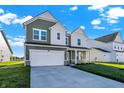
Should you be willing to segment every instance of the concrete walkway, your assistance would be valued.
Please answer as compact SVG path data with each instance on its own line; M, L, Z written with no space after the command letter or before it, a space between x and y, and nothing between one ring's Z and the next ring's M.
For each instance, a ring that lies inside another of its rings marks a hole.
M89 73L85 72L86 71L81 71L74 68L72 68L68 66L52 66L50 67L32 67L31 70L31 87L34 88L124 88L124 83L122 83L106 78L99 76Z

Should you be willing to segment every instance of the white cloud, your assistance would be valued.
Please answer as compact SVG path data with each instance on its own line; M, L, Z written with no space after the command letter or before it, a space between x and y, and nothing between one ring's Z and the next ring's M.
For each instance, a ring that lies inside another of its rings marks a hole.
M1 7L0 9L0 14L3 14L4 12L4 11Z
M118 23L118 20L113 19L109 19L108 22L112 24Z
M95 4L91 6L88 7L88 10L98 10L101 9L99 10L104 9L102 8L109 6L105 3L100 3L102 4L96 3L98 4Z
M78 10L78 6L74 6L70 8L71 11L75 11Z
M96 25L92 28L95 29L99 29L97 30L104 29L106 28L102 26L98 26Z
M12 21L16 19L17 17L17 15L15 14L9 13L7 13L0 16L0 22L4 23L5 24L10 25Z
M12 47L23 47L24 45L24 40L25 42L24 38L26 37L23 36L19 36L14 38L11 36L7 36L8 40L8 41Z
M102 22L101 21L100 19L96 19L90 22L92 23L90 24L94 25L98 25Z
M2 15L0 15L0 22L6 24L6 25L15 24L21 24L26 21L32 18L32 16L19 17L19 16L13 13L4 13L4 11Z
M108 15L109 18L118 19L120 17L124 17L124 9L120 7L114 7L116 8L111 8L108 12L107 11Z
M85 26L81 25L80 28L84 30L85 28Z
M122 17L124 17L124 9L120 7L113 7L115 8L111 8L107 11L104 12L106 13L102 13L99 15L103 18L100 19L103 19L107 21L108 23L113 24L118 23L119 22L119 18Z
M122 28L113 28L112 31L118 31L122 30Z
M13 24L17 24L17 23L21 24L28 20L32 18L32 16L28 16L23 18L18 19L18 18L12 21Z

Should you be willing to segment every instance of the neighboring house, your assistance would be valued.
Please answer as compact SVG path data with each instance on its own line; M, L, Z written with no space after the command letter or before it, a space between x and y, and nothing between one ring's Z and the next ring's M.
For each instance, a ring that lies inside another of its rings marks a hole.
M100 37L96 39L95 40L106 43L107 46L108 44L109 50L110 52L111 50L111 56L110 61L115 62L124 62L124 44L121 34L119 32L115 32L115 33L101 37Z
M25 62L27 65L34 66L45 66L58 65L62 65L75 64L85 62L99 61L108 62L115 61L119 61L119 59L117 60L111 59L114 57L111 57L118 53L118 56L122 54L119 53L122 53L123 55L123 51L112 50L114 44L122 44L123 46L123 42L120 42L121 38L120 40L119 36L110 43L101 41L102 40L95 39L97 40L89 39L87 36L84 32L80 27L75 30L74 32L70 33L69 32L65 27L65 26L55 19L49 11L47 11L37 16L23 23L26 32L25 49ZM122 59L123 61L124 63L124 59ZM116 56L115 59L117 59Z
M2 29L0 29L0 62L10 61L10 59L13 53L11 48L8 42Z

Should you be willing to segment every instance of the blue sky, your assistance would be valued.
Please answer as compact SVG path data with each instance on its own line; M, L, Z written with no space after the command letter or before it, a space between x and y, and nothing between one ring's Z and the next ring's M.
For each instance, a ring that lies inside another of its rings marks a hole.
M23 22L35 16L40 14L45 11L48 10L53 14L55 18L65 25L67 29L71 32L75 30L76 28L81 26L84 30L89 38L94 38L108 34L118 31L120 31L122 34L124 39L124 28L123 24L124 20L124 6L106 6L108 5L101 6L97 5L87 6L66 6L45 6L47 5L41 6L34 6L36 5L30 6L21 6L12 5L8 6L0 6L0 28L3 28L6 34L8 40L13 50L15 56L23 56L24 52L23 44L25 36L25 32L22 25Z

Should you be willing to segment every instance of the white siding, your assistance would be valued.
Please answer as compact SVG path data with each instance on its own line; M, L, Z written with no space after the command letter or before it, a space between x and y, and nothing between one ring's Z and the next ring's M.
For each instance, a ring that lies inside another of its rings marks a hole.
M116 37L114 41L122 43L123 42L120 32Z
M0 62L2 58L4 63L4 61L10 61L11 53L3 37L1 31L0 33L0 50L2 50L3 59L2 57L1 59L1 53L0 56Z
M88 39L87 42L87 47L91 48L95 47L93 48L99 48L104 49L110 51L111 49L111 45L109 45L109 44L97 41L96 40Z
M116 52L116 59L119 61L117 62L121 62L124 63L124 52Z
M86 42L87 38L81 28L78 29L74 32L71 34L71 46L80 47L86 47ZM80 39L81 41L81 45L78 45L77 43L77 39Z
M113 50L120 51L124 51L124 44L121 43L113 42Z
M43 12L45 13L41 14L39 18L42 18L48 20L46 19L51 20L57 21L56 20L50 13L51 12L46 11L48 12Z
M51 44L60 45L66 45L66 30L63 25L62 25L59 23L55 24L53 27L52 25L50 32L51 30L50 34L51 32ZM57 39L57 33L60 33L60 40Z
M90 60L93 61L107 62L108 62L112 61L110 60L111 56L112 55L108 52L104 52L100 50L94 49L92 49L90 53Z

